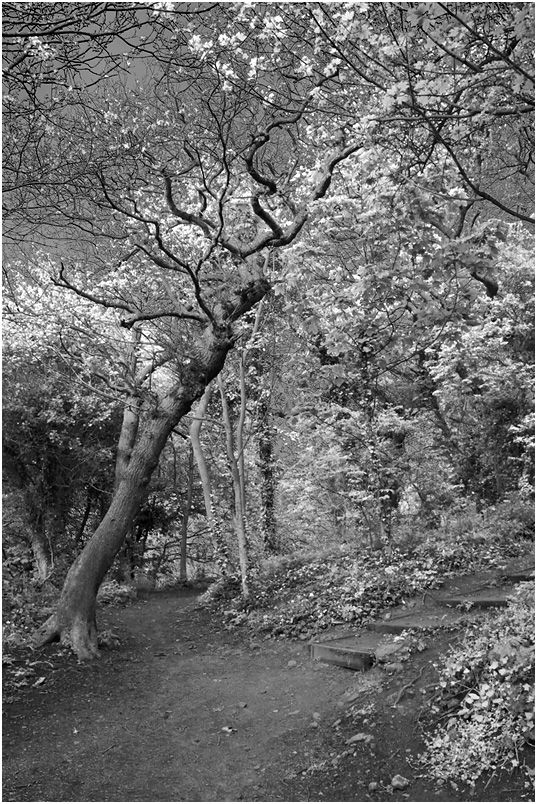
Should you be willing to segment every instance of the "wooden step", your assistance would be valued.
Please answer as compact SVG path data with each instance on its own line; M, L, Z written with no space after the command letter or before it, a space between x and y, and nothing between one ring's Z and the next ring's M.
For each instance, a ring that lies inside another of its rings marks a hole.
M436 597L437 602L443 605L455 607L458 606L473 608L486 608L505 607L508 603L508 594L512 594L513 589L506 592L500 590L487 590L487 591L471 593L450 595L445 597Z
M423 610L408 614L398 613L387 615L381 619L368 624L367 629L383 634L399 634L406 630L414 630L419 631L458 627L467 620L467 616L457 610L437 608L433 610Z
M531 580L535 577L535 558L534 554L530 554L521 558L514 559L503 566L499 568L499 576L506 578L512 582L519 582Z
M313 640L309 643L311 656L315 660L355 670L365 671L371 668L376 661L387 661L393 656L395 661L396 654L406 645L403 640L396 641L391 637L381 634L359 632L355 635L342 637L333 639Z

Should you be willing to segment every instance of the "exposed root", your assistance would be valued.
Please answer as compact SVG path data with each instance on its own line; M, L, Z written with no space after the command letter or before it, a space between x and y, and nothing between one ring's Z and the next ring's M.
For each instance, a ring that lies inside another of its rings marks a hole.
M98 658L100 654L98 647L98 635L95 621L88 622L84 619L78 619L63 627L59 625L57 615L53 614L36 632L33 639L35 647L42 647L53 642L59 642L63 645L71 648L79 660L88 660Z
M42 647L47 644L54 642L60 641L61 636L61 632L58 624L56 615L51 615L39 629L35 633L33 636L33 641L36 647Z
M418 681L421 677L426 667L422 667L417 677L416 677L402 687L399 691L392 705L393 709L397 706L403 695L405 691Z

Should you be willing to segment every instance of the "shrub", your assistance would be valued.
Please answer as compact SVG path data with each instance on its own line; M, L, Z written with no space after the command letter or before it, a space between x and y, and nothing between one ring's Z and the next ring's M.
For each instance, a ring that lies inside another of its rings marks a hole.
M419 759L434 777L443 780L460 780L473 786L483 771L521 765L519 752L525 745L534 741L534 667L535 619L534 582L521 584L506 609L469 630L462 644L447 655L440 673L439 696L433 710L443 722L426 740L426 750Z
M97 599L100 604L107 605L117 605L126 604L136 599L137 595L136 587L132 584L122 583L113 580L103 582L98 592Z

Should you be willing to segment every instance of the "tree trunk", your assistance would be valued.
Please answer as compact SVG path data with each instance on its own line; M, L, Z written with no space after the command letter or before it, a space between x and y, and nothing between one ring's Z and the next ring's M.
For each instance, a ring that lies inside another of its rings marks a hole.
M193 403L201 396L206 385L216 376L223 366L232 342L227 331L209 341L205 349L204 360L192 362L182 373L182 381L157 403L140 432L129 461L115 491L109 508L97 529L69 570L56 611L37 632L37 644L59 640L64 644L70 645L80 659L89 659L98 655L96 615L96 596L100 585L122 545L126 535L144 499L149 482L170 433L190 410Z
M116 456L114 491L117 489L126 470L129 464L133 449L135 445L138 432L141 401L135 397L130 397L125 406Z
M232 425L223 382L219 375L218 379L222 402L223 420L226 433L226 441L227 453L233 482L234 502L234 522L237 539L241 580L242 597L246 601L249 597L248 579L249 569L248 552L245 523L244 499L243 497L239 463L234 450Z
M79 527L75 539L78 546L81 543L86 525L90 515L92 507L93 502L92 497L90 490L88 490L86 504L84 512L81 523Z
M273 443L267 403L263 400L259 404L260 431L258 441L259 468L261 476L261 488L260 492L261 506L260 526L263 539L264 551L268 554L278 554L277 531L274 507L275 495L274 460Z
M211 383L206 389L194 413L194 417L190 429L190 435L193 452L202 485L207 521L215 550L220 571L223 576L230 574L232 570L228 548L216 516L212 494L210 477L200 439L200 432L210 399L212 391Z
M71 567L66 579L56 613L40 629L40 644L59 639L65 644L70 644L80 660L98 655L96 617L96 596L100 585L121 546L145 497L146 488L166 439L172 428L167 421L153 421L144 434L145 437L132 457L129 465L115 493L108 511L92 537Z
M193 488L193 451L191 446L189 453L189 461L188 482L187 497L185 507L183 514L181 532L180 559L180 568L179 579L182 583L187 581L187 565L188 523L192 504Z
M116 455L114 486L114 493L116 492L122 479L128 468L138 433L140 418L141 401L139 397L133 394L128 399L125 405ZM135 539L134 529L130 528L130 539L126 540L117 561L118 566L114 574L115 580L121 583L129 583L134 576L132 561L132 552L129 548L131 541ZM135 366L133 361L131 367L134 376Z
M45 517L41 511L36 518L35 526L30 531L30 536L31 544L38 580L43 583L47 578L49 574L51 565L51 560L50 551L46 543L45 522Z
M244 521L246 516L246 489L245 450L244 435L247 407L246 375L245 364L246 351L241 356L239 368L240 396L240 409L236 432L237 448L237 466L239 474L240 497Z

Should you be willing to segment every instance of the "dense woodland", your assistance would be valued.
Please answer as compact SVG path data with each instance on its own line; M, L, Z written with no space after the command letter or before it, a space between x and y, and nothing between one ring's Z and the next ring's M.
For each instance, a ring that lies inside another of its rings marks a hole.
M466 571L524 551L533 533L533 196L533 3L332 3L328 4L70 3L4 3L4 306L3 429L5 629L10 646L32 639L69 643L81 659L98 655L96 596L206 579L235 601L236 624L252 613L269 632L297 635L340 618L357 621L376 597L366 575L391 566L393 584L377 595L381 604L455 569ZM317 580L314 602L306 596L275 616L272 604L290 579Z

